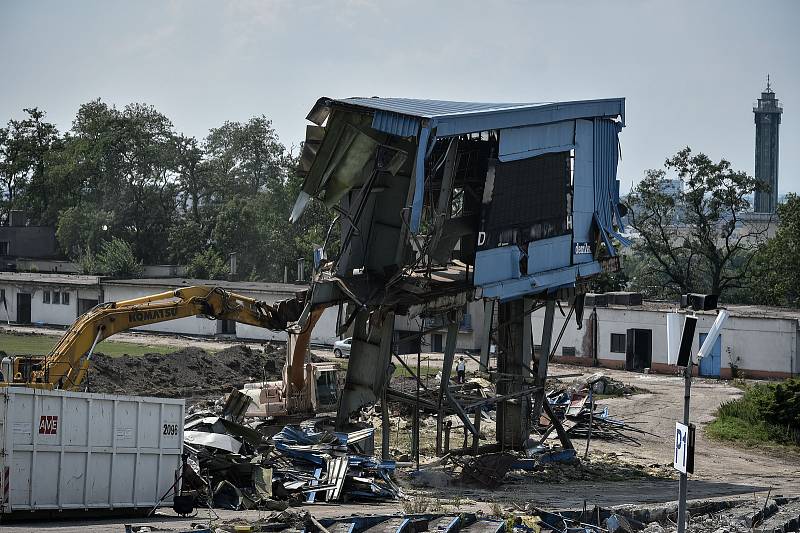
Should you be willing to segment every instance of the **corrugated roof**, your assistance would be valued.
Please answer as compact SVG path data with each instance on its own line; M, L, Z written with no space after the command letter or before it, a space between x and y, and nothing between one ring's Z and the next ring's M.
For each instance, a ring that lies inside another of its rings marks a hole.
M379 131L402 136L413 136L419 132L420 120L428 120L428 127L435 128L438 137L498 129L549 123L565 120L600 117L619 118L624 126L625 99L621 98L561 102L501 103L469 102L397 98L366 98L356 97L343 99L320 98L309 114L309 119L318 121L327 115L327 111L333 104L372 111L374 116L372 127Z
M291 294L309 289L309 285L259 282L245 282L195 279L191 278L135 278L137 279L103 280L103 286L125 286L152 287L157 291L161 291L165 288L176 288L199 285L218 287L234 292L240 291Z
M466 113L490 113L502 110L528 108L551 104L550 102L538 103L489 103L433 100L423 99L391 98L380 98L376 97L368 98L355 97L334 101L342 103L424 118L451 116Z
M0 272L0 282L23 283L33 283L63 285L77 285L84 286L99 285L100 281L100 276L98 276L52 273L9 272L8 272Z

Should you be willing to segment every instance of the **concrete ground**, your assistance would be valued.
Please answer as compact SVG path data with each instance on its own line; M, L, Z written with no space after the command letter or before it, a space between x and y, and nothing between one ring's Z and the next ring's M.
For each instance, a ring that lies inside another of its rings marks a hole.
M741 395L741 391L723 380L694 379L692 391L691 419L697 426L695 475L690 476L689 495L691 499L721 499L746 498L763 501L769 489L772 495L800 495L800 454L781 448L746 449L707 439L702 427L713 419L713 413L721 403ZM495 491L449 486L413 491L428 498L445 500L450 510L486 510L493 501L507 508L531 503L549 509L580 508L585 504L607 506L626 504L665 502L677 499L677 481L665 479L642 479L622 481L590 481L554 483L538 483L525 479L505 484ZM605 369L594 369L556 364L549 367L551 376L601 371L614 378L648 391L628 397L607 399L598 402L609 407L610 414L649 433L637 435L639 446L610 441L591 441L590 452L617 453L622 461L644 465L672 463L674 423L682 418L684 388L682 377L634 373ZM35 531L78 532L123 531L125 523L146 524L173 531L188 531L193 523L208 522L208 511L201 511L195 518L181 519L165 508L154 519L117 517L112 519L49 520L9 523L0 520L0 531ZM399 502L382 504L318 504L303 507L319 517L344 516L354 514L401 512L403 506ZM237 512L217 510L221 521L214 520L216 525L235 519L257 520L269 513L254 511ZM134 343L136 338L145 338L141 342L153 343L155 336L142 334L124 334L132 337L121 339ZM575 440L575 447L583 453L585 441ZM187 340L180 337L178 346L187 346Z

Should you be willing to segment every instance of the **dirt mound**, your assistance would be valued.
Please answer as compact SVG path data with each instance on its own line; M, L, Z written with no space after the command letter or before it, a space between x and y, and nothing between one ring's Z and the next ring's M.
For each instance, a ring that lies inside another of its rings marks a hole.
M90 392L170 397L195 398L218 396L242 385L247 381L276 380L281 378L280 374L285 358L285 347L266 346L267 353L240 344L212 354L198 348L188 347L166 355L154 353L137 356L108 357L100 353L93 355L88 379Z

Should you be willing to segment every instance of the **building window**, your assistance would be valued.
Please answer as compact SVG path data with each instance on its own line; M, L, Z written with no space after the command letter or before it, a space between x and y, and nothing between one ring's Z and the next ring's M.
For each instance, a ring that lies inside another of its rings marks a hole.
M70 294L67 292L63 292L61 297L61 301L63 305L69 305L70 301Z
M576 356L576 348L573 346L563 346L562 349L562 356Z
M52 291L52 303L55 304L60 304L60 293L57 291Z
M43 291L42 302L44 304L49 304L51 300L50 294L50 290L45 290Z
M0 303L6 304L6 296L5 289L0 289Z
M7 241L0 241L0 256L8 256L9 254L9 242Z
M618 353L626 353L626 334L611 333L611 352Z

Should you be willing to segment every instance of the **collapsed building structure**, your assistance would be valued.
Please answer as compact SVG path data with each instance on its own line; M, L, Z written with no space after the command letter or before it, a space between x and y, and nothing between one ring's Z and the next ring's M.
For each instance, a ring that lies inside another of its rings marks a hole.
M336 424L343 427L351 413L382 398L388 383L395 315L434 317L448 324L438 410L455 412L475 436L480 432L451 394L449 385L460 313L467 302L483 298L486 311L485 332L496 331L498 413L496 422L498 440L506 447L520 447L529 434L529 420L538 418L543 406L545 382L556 301L568 302L580 325L587 279L602 272L618 270L619 261L613 240L627 244L619 232L622 217L617 176L618 138L625 119L623 98L553 103L496 104L386 98L319 99L311 111L300 163L306 178L290 218L297 221L310 201L315 198L338 213L325 241L315 251L315 273L299 327L302 332L292 352L300 354L323 308L338 305L341 310L340 333L352 328L352 348ZM546 316L540 338L541 356L534 362L530 312L544 306ZM291 365L291 380L302 387L301 360ZM488 366L489 338L486 334L480 364ZM497 304L497 324L491 321Z

